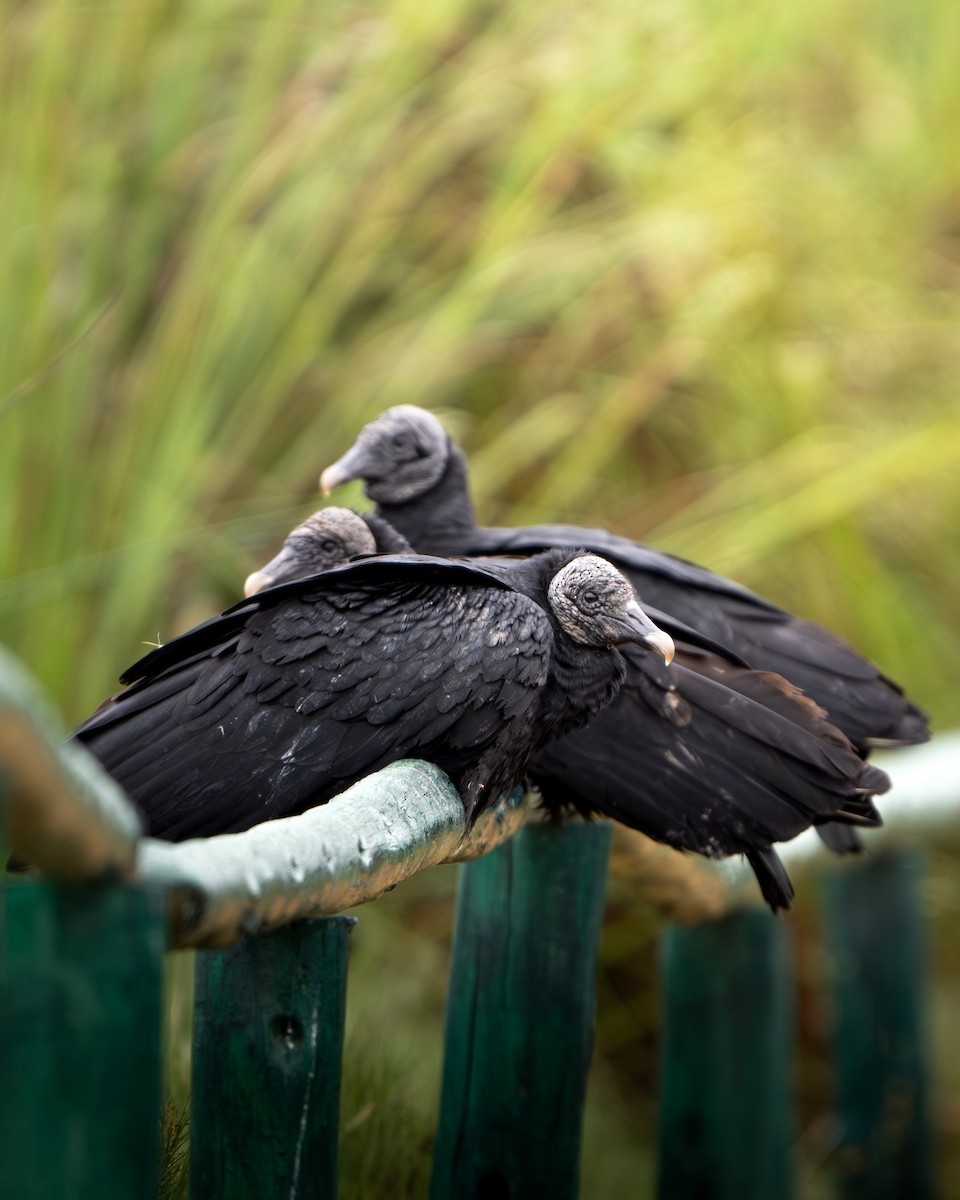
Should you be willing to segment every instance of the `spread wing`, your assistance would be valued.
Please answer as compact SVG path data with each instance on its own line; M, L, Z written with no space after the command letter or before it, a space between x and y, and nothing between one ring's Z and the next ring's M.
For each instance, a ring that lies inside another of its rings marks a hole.
M477 529L470 539L470 553L483 554L535 553L550 546L582 546L610 560L628 575L648 612L660 609L726 648L755 669L782 674L828 711L831 720L859 747L920 743L929 737L923 714L905 699L901 689L866 659L821 627L793 616L737 584L697 566L603 530L561 525L547 525L513 529Z
M625 647L629 673L619 698L588 727L552 743L531 765L530 772L542 787L547 803L584 804L671 846L716 857L745 852L758 872L766 897L777 906L788 905L791 893L769 844L792 838L810 825L836 819L856 825L878 825L879 819L867 793L885 791L889 782L883 773L863 763L846 739L825 720L823 712L780 677L743 670L686 647L669 670Z
M736 583L696 565L599 528L552 524L513 528L491 527L474 529L470 541L470 554L532 554L551 547L585 547L617 564L622 564L653 578L660 577L675 585L729 597L737 597L773 614L781 613L778 608Z
M96 713L77 733L143 810L151 833L173 839L238 830L321 803L363 776L401 757L422 757L439 764L465 793L475 786L481 762L494 799L494 787L514 785L522 771L537 689L546 679L553 637L547 616L532 600L455 563L380 558L266 592L150 654L127 674L137 682Z

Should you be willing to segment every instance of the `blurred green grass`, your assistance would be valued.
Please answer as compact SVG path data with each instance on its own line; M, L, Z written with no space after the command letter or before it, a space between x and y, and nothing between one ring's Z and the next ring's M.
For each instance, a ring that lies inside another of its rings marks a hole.
M901 3L737 6L728 0L674 0L641 6L387 2L375 13L353 3L201 3L81 4L5 3L0 81L0 235L7 284L0 299L0 457L7 500L0 514L0 609L5 637L80 718L101 696L144 639L167 634L234 595L236 578L313 498L316 474L383 405L413 400L442 410L473 452L481 514L497 520L571 517L613 525L736 575L855 639L946 721L956 720L960 641L956 621L960 414L956 394L960 214L954 73L960 18L948 0Z
M86 716L145 642L167 637L236 599L239 582L315 500L317 474L384 405L411 401L436 408L469 450L482 520L574 520L616 528L729 573L846 636L900 680L943 728L960 720L959 670L960 352L960 160L955 152L960 12L951 0L734 4L732 0L650 0L646 4L387 0L375 9L339 0L319 6L300 0L141 0L137 3L0 0L0 481L0 634L57 696L70 721ZM613 1046L650 1040L627 1027L641 991L647 926L623 914L623 955L606 946L604 971L625 972ZM605 1056L603 1019L599 1055L608 1105L591 1123L601 1139L644 1090ZM424 970L435 971L436 922L412 900ZM429 1004L411 1007L395 1026L421 1057ZM388 943L411 914L384 904L363 917ZM377 977L372 964L353 983L355 998Z

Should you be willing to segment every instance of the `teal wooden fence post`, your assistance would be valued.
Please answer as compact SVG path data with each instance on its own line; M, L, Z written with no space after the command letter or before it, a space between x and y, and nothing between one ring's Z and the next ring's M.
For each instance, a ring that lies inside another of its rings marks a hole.
M924 864L920 853L913 850L886 851L827 879L825 914L835 1003L838 1099L843 1128L839 1159L841 1195L847 1200L926 1200L934 1194L927 1079L924 1067L923 1008L925 968L923 921L919 890Z
M355 919L341 916L299 922L221 951L200 952L197 959L192 1090L190 1193L194 1200L321 1200L337 1196L339 1103L349 937Z
M8 858L7 825L7 792L8 786L6 778L0 772L0 887L6 871L6 865ZM0 950L2 950L2 927L0 927Z
M597 961L611 833L610 825L573 822L525 829L491 854L462 867L448 999L442 1095L430 1196L434 1200L564 1200L578 1195L582 1111L594 1029Z
M154 891L107 883L68 886L30 881L0 885L0 1196L26 1200L155 1200L159 1143L161 989L167 918L162 896Z
M793 1130L791 1072L793 1008L788 949L784 927L767 911L737 914L691 928L672 927L664 936L662 950L663 1007L660 1100L658 1196L661 1200L787 1200L793 1193L790 1147Z

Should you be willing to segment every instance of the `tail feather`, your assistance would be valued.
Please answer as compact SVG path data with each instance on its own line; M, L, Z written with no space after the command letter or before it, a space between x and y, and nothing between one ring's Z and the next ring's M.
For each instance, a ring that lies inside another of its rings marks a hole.
M747 852L746 857L756 876L762 895L774 913L791 909L795 893L792 884L781 860L773 847L753 849Z
M838 855L861 854L866 850L862 839L856 828L836 823L829 823L817 827L817 833L824 844L831 852Z

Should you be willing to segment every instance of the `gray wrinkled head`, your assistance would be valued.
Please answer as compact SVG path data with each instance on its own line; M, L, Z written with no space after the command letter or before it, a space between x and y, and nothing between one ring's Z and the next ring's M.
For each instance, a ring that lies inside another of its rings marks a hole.
M437 484L443 475L449 456L449 440L440 422L430 412L413 405L400 405L387 410L362 430L351 449L339 460L324 471L320 478L320 487L326 495L334 488L355 479L364 479L366 496L379 504L400 504L421 495Z
M574 559L555 574L548 588L548 601L563 630L577 643L598 647L611 647L630 641L655 650L669 663L674 655L673 640L651 621L644 612L632 586L616 568L598 555L585 554Z
M376 553L377 546L372 532L361 518L349 509L330 507L314 513L289 534L280 553L261 569L248 577L244 586L244 595L248 597L267 588L314 574L345 562L354 555Z

